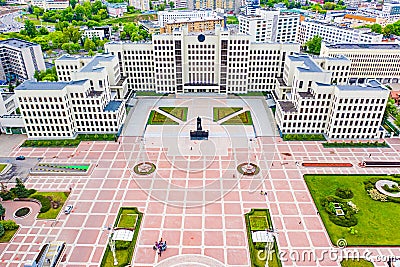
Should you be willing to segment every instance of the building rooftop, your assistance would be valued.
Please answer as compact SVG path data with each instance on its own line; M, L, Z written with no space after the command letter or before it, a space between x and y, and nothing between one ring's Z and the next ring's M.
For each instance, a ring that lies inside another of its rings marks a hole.
M17 90L61 90L65 88L65 87L71 83L67 82L39 82L29 81L30 80L26 81L14 89Z
M336 49L391 49L396 50L400 49L400 44L396 43L377 43L373 44L363 43L358 44L354 43L340 43L336 44L325 44L327 48Z
M160 28L160 27L156 22L148 20L143 20L139 21L139 23L148 28Z
M339 85L335 86L340 90L345 91L381 91L390 90L380 84L379 82L375 80L372 80L367 83L368 84L356 85Z
M101 62L107 61L111 61L115 58L114 57L113 55L97 55L87 64L79 71L82 72L99 72L103 70L104 68L103 66L99 66L100 61Z
M302 66L298 66L297 69L302 72L324 72L319 65L314 62L309 55L301 54L294 54L287 57L289 58L289 59L296 62L303 62L303 64Z
M278 101L278 103L281 107L284 112L297 112L297 109L292 101Z
M121 105L122 103L122 101L115 100L111 100L104 108L104 111L117 111Z
M80 58L82 58L82 56L74 55L65 54L63 55L56 60L76 60Z
M181 18L171 19L165 22L165 24L182 23L198 22L209 21L213 21L217 20L219 21L225 19L222 17L218 16L215 16L211 17L204 17L186 18Z
M38 44L34 43L19 39L13 38L5 40L1 41L0 40L0 45L8 45L13 47L24 48L35 46L38 46Z

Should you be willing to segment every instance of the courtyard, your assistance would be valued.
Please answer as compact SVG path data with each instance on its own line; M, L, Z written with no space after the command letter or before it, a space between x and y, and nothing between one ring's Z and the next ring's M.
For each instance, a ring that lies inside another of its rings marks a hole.
M122 137L116 142L81 142L77 148L35 148L17 147L8 155L14 157L20 155L35 158L43 158L47 163L90 164L95 167L87 176L39 175L29 177L25 184L29 188L48 192L55 191L64 192L72 190L65 204L75 206L70 214L60 213L55 220L34 220L31 226L22 225L10 243L0 244L0 265L16 267L33 260L44 243L54 241L65 241L67 245L65 257L59 266L99 266L107 246L109 226L115 224L120 207L136 207L143 216L132 259L132 266L177 266L181 263L201 263L210 266L250 266L250 256L244 215L255 209L269 209L279 251L285 253L281 258L282 266L340 266L340 262L323 256L317 260L301 261L288 256L290 252L310 251L319 256L337 244L332 244L303 176L307 174L371 174L396 173L396 168L360 168L357 164L370 156L374 161L398 160L400 149L400 139L386 139L390 147L376 148L324 148L320 142L282 141L272 129L268 133L268 124L258 119L268 115L260 112L271 112L265 108L261 99L247 100L248 106L263 107L264 111L251 111L253 126L221 125L213 124L213 106L224 107L221 103L206 105L207 101L189 104L187 99L164 99L158 105L156 100L148 99L131 111ZM150 110L157 106L168 107L175 105L173 101L183 102L177 106L188 107L187 120L183 125L146 125ZM204 118L203 128L210 130L210 140L193 142L186 136L188 131L196 128L194 119L198 116ZM382 245L369 247L373 260L380 256L400 256L399 245L386 247ZM236 170L238 165L249 160L260 166L260 173L254 176L240 176ZM296 163L304 161L323 162L351 162L352 167L303 167ZM156 171L148 175L138 175L132 171L133 167L143 161L148 161L156 166ZM168 241L168 248L160 257L152 249L154 242L161 238ZM235 102L224 105L231 107L247 107L234 98ZM365 247L349 247L342 250L365 252ZM182 141L176 139L172 134L182 132ZM386 266L385 262L376 260L375 266ZM160 129L170 134L166 140ZM260 190L268 194L261 195Z

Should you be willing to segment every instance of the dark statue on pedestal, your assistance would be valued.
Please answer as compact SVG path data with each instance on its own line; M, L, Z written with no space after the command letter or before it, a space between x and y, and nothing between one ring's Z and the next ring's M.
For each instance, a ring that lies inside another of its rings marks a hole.
M197 130L195 131L190 131L190 139L193 140L208 140L209 131L204 131L202 130L201 119L200 117L197 117Z

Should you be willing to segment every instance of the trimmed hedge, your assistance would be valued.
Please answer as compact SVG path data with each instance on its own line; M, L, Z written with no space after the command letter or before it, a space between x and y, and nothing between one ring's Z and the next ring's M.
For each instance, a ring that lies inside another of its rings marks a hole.
M35 195L31 197L39 201L40 201L41 205L40 213L43 213L49 211L51 207L51 202L47 197L40 195Z
M352 191L348 188L337 188L335 192L335 194L338 198L339 197L343 199L349 199L353 198L354 195Z
M324 135L322 134L284 134L282 138L283 138L284 141L326 141L326 139Z
M79 135L74 139L70 139L48 140L27 140L20 146L23 147L75 147L79 145L81 141L116 141L117 137L115 134L81 134L83 135Z
M371 147L389 147L389 146L385 141L383 142L377 142L379 141L371 142L354 142L350 141L352 142L329 142L323 143L323 147L328 148L349 148L354 147L358 148Z

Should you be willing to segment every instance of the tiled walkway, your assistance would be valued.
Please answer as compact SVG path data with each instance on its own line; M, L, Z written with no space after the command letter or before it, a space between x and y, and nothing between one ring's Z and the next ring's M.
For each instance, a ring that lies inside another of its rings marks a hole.
M235 171L236 166L247 159L247 150L242 148L230 149L226 156L202 157L169 156L162 148L147 148L144 156L140 154L139 138L132 137L121 140L121 144L112 142L82 143L77 149L71 148L19 148L11 154L35 157L44 157L46 161L75 163L90 162L96 166L89 177L61 177L37 176L29 178L26 186L45 191L73 190L67 203L75 206L71 215L60 214L56 221L37 220L32 227L22 227L10 244L0 246L0 266L19 266L34 259L43 243L55 240L68 242L66 261L60 266L98 266L106 245L108 232L104 228L113 223L120 206L135 206L145 214L133 260L133 266L166 266L161 261L174 256L195 254L207 256L219 261L224 266L250 266L243 214L249 212L251 208L269 208L276 228L279 248L281 252L312 251L319 255L332 247L302 177L304 173L394 173L397 169L358 168L356 164L371 155L372 160L399 160L400 140L389 140L392 148L356 149L325 149L317 142L284 142L270 138L259 138L257 146L251 156L263 170L257 178L239 177ZM354 168L304 168L296 166L296 161L335 161L353 162ZM138 159L146 158L158 166L157 172L150 176L140 177L131 174L130 170ZM290 260L283 262L283 266L340 266L326 256L323 261L307 261L299 262ZM161 237L168 242L168 249L159 258L152 249L152 244ZM400 255L399 247L369 249L376 255ZM269 193L267 197L259 194L261 189ZM376 266L386 266L381 262ZM197 257L187 256L192 259Z

